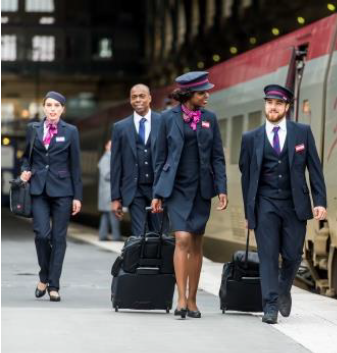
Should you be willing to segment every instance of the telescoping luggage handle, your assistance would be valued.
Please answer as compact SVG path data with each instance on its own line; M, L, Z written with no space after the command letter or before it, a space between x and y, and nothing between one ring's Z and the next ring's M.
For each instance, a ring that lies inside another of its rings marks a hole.
M161 220L159 232L159 236L160 240L159 245L157 251L157 258L160 259L161 257L162 238L163 233L164 219L164 217L165 219L164 214ZM145 208L146 214L144 225L143 239L145 237L147 230L150 213L152 211L152 207L150 206ZM144 242L143 242L141 250L141 258L144 258Z
M146 232L147 232L149 220L151 210L152 212L152 208L150 205L149 207L145 207L146 213L146 215L145 219L144 226L143 236L145 237ZM161 220L160 225L159 233L160 237L162 237L164 224L165 209L164 208L163 215L163 216Z
M247 232L246 247L245 255L245 259L244 268L247 269L248 267L248 260L249 244L249 239L250 231L248 227Z

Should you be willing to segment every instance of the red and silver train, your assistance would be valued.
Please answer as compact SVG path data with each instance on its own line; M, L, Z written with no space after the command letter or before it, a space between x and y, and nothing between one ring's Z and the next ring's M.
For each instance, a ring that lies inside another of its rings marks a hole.
M225 261L234 250L244 247L245 237L245 229L243 205L238 164L242 133L263 124L264 114L263 87L271 83L286 85L294 90L296 99L290 119L311 125L323 167L328 196L328 218L325 222L310 221L308 225L307 238L304 251L305 258L313 284L320 293L332 296L337 295L337 15L333 15L305 27L210 68L210 80L216 87L211 91L208 108L216 112L219 121L227 164L229 199L229 206L226 212L213 211L205 234L205 255L216 261ZM109 138L112 125L115 121L130 114L131 108L127 101L119 105L99 113L79 123L83 153L83 174L85 197L83 212L90 214L97 214L97 163L105 141ZM152 91L153 107L161 107L164 99L173 90L174 85Z

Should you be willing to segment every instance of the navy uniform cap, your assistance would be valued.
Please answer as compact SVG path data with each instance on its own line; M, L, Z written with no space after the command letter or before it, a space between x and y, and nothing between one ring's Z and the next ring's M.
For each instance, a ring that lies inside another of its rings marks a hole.
M180 88L189 90L190 91L203 91L212 89L214 86L214 84L210 83L208 79L208 72L202 71L192 71L194 72L189 72L177 77L175 81L177 82Z
M47 100L45 99L51 98L57 101L64 106L66 102L66 98L61 94L57 92L53 91L49 91L46 95L44 99Z
M267 85L264 89L265 96L264 99L279 99L289 103L293 100L293 96L294 96L293 92L289 89L280 85L274 84L270 84L272 85Z

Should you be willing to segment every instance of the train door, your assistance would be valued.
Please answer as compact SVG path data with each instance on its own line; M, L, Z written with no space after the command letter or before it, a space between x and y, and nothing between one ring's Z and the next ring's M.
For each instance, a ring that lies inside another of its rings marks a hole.
M327 231L321 234L321 240L325 246L325 254L327 257L327 268L328 274L327 278L329 291L331 295L337 295L337 177L336 179L337 171L337 15L336 17L336 27L334 39L331 52L329 65L326 82L325 110L324 139L323 162L323 168L327 190L328 214L328 221L326 225Z

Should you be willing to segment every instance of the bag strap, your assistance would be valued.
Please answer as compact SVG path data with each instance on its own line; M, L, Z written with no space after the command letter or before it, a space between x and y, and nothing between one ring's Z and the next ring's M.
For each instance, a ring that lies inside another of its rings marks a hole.
M29 150L28 161L29 165L31 165L32 152L33 150L35 139L37 134L37 130L36 130L33 125L33 131L30 142L30 146Z
M249 241L250 231L251 230L247 229L247 235L246 244L245 257L245 261L244 268L246 268L247 270L248 266L248 259L249 245Z

